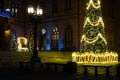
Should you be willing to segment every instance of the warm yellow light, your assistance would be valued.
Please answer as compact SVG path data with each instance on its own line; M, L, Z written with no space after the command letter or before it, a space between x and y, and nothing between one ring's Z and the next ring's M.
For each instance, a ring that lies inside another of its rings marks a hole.
M37 11L37 15L42 15L43 14L43 10L39 8L39 7L38 5Z
M102 25L104 29L104 24L102 18L103 17L99 17L98 21L94 22L91 22L89 18L90 17L87 17L83 27L84 27L84 29L86 24L90 24L91 26L95 27L99 25L100 25L101 22ZM94 24L93 25L93 23L94 23Z
M9 36L10 34L10 30L5 30L5 36Z
M106 45L107 43L107 42L104 37L103 37L101 33L98 33L98 34L95 38L91 39L88 38L84 35L82 36L81 43L83 40L90 44L95 43L100 37L105 43ZM87 17L85 22L83 28L85 28L85 25L89 24L94 27L96 27L100 25L101 22L102 25L104 29L104 24L102 18L103 17L99 17L98 21L94 22L94 25L93 22L92 23L88 17Z
M33 14L34 12L34 8L33 7L29 7L28 10L28 11L29 14Z
M26 47L27 45L27 38L23 37L20 37L17 39L18 43L18 51L28 51L28 48ZM22 47L22 43L21 40L23 40L23 45L24 43L25 47Z
M97 9L100 8L100 0L97 1L99 2L95 3L92 1L94 0L90 0L90 1L86 9L89 9L91 5L95 8Z
M98 35L94 38L91 39L87 38L84 34L82 37L81 42L84 41L90 44L91 44L95 43L100 37L105 43L106 45L107 43L107 42L105 38L100 34L102 33L98 33Z
M92 63L117 63L118 61L118 54L115 52L109 52L101 53L97 53L97 54L92 52L88 53L89 52L81 53L77 52L73 52L72 54L72 58L73 62L82 63L89 63L87 62Z
M118 63L118 53L114 52L107 52L99 53L95 53L92 51L90 52L86 52L82 53L78 52L73 52L72 54L72 58L73 62L82 63ZM101 28L101 26L104 30L104 25L101 15L96 15L95 18L96 16L95 20L93 16L92 18L96 21L93 21L95 22L91 21L92 20L88 17L90 16L86 16L86 20L84 24L83 28L85 28L89 26L90 27L96 27ZM104 34L103 36L101 32L100 34L100 30L96 35L96 36L91 37L93 38L88 38L84 33L82 36L81 43L85 43L82 41L84 41L88 44L93 44L94 46L94 43L100 39L102 39L102 42L103 40L106 45L107 43L107 42L105 38L104 39ZM87 9L88 9L92 7L93 8L100 10L100 0L95 0L98 2L96 2L93 0L89 0L89 4L88 2L86 10ZM96 19L97 17L97 21ZM92 14L91 15L92 17ZM92 32L91 33L92 35Z

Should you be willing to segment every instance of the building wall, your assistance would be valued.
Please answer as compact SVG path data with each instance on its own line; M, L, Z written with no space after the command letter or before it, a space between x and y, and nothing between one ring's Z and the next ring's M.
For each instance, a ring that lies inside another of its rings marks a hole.
M66 26L70 25L72 27L73 33L74 37L73 35L73 40L72 45L73 43L72 47L76 47L77 48L78 43L77 45L78 40L77 37L78 33L76 32L78 25L77 18L78 20L77 16L78 17L77 11L78 7L76 6L79 6L75 4L77 4L77 0L76 1L72 0L71 1L72 4L73 2L75 3L71 5L71 10L65 10L66 3L64 2L67 0L59 1L58 2L59 4L58 5L57 12L55 13L52 12L52 1L46 0L45 5L48 5L44 8L46 9L44 10L45 12L43 16L44 16L44 20L42 21L42 25L39 26L40 30L39 28L40 32L39 30L40 33L42 27L45 27L47 29L46 40L47 40L51 41L51 37L50 39L52 28L53 30L54 26L58 27L60 35L59 33L59 39L60 43L58 43L62 45L61 49L62 48L64 48L64 42L65 44L64 40L65 34L65 30ZM63 6L61 7L60 5L62 4Z
M115 22L113 27L115 32L113 33L115 34L114 37L115 37L114 44L115 50L117 50L117 52L120 52L120 30L119 32L120 28L120 23L119 25L120 21L120 15L119 17L120 12L119 7L120 9L120 1L118 0L116 0L116 3L114 7L115 7L114 11L115 10L114 14L115 18Z
M66 10L66 0L57 0L58 5L57 6L57 12L54 12L53 14L52 8L53 10L52 5L53 7L52 2L54 0L45 0L45 6L43 9L44 13L42 16L40 24L38 26L38 40L40 36L39 37L42 28L45 27L47 31L46 36L46 41L48 41L49 42L45 42L49 44L50 40L50 35L52 30L54 26L58 27L59 31L60 34L59 34L62 47L60 48L64 48L65 46L64 47L65 41L64 43L65 33L65 29L67 25L70 25L72 28L73 32L72 39L73 37L72 46L78 48L79 48L80 45L79 45L82 33L85 16L85 14L86 2L89 0L71 0L71 8L70 10ZM101 6L105 27L106 38L108 42L108 45L109 49L117 51L119 51L120 43L119 31L119 27L120 15L119 17L120 9L119 11L120 6L120 2L119 0L113 1L115 0L101 0ZM27 37L30 33L32 29L33 31L33 25L29 22L29 18L27 13L26 11L26 7L27 9L29 3L28 1L30 0L11 0L7 1L5 0L5 8L11 8L11 4L14 3L18 4L19 5L18 10L18 15L16 16L14 22L13 20L12 28L16 30L16 34L18 38L20 36L24 36ZM38 1L41 2L41 0ZM40 43L39 41L38 43Z
M8 26L8 18L2 17L0 17L0 48L1 50L5 50L9 49L10 45L9 44L10 37L9 39L10 33Z
M119 52L119 34L118 36L119 32L119 19L120 17L119 16L120 10L118 10L119 6L118 6L120 3L118 0L115 1L111 0L102 0L102 9L104 22L105 26L106 36L108 42L108 46L111 50Z

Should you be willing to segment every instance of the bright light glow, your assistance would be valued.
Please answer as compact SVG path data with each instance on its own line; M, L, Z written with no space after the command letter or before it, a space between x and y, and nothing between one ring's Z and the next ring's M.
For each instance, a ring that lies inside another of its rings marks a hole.
M37 15L42 15L43 13L42 9L37 9Z
M28 51L28 48L26 47L27 45L27 39L24 37L20 37L17 39L18 43L18 51ZM22 46L24 43L24 47Z
M91 5L95 8L97 9L100 8L100 1L98 0L98 2L96 3L93 2L93 0L90 0L90 1L86 9L89 9Z
M6 11L10 12L10 9L8 8L4 11Z
M111 52L101 53L97 53L97 54L92 52L88 53L89 52L84 53L74 52L72 54L72 58L73 62L82 63L118 63L118 54L115 52Z
M82 54L81 52L83 51L79 52L73 52L72 55L72 60L73 62L82 63L118 63L118 53L116 52L114 52L110 51L112 52L107 52L109 50L106 50L106 52L97 53L95 53L95 52L91 50L91 52L87 52L86 50L86 53L83 46L83 50L84 50ZM91 9L95 8L96 10L100 11L101 6L100 5L100 0L96 0L96 3L95 0L89 0L89 2L86 9L88 10L88 14L90 15L86 16L86 20L83 27L86 31L87 28L89 33L89 29L93 28L94 27L98 27L98 29L102 26L103 29L102 30L104 29L104 25L101 15L97 14L99 15L95 14L91 14L92 13ZM107 46L107 42L106 40L102 34L104 31L103 32L99 31L98 30L97 34L95 33L96 36L91 37L91 35L87 34L88 35L92 38L88 38L85 34L82 35L81 42L81 43L85 44L83 43L86 42L85 45L86 43L92 45L90 44L95 44L97 40L99 42L98 40L101 38ZM91 21L92 18L92 21L94 18L95 22ZM89 48L86 44L85 47ZM94 48L97 46L92 47ZM95 19L99 18L98 19L98 20ZM90 12L91 10L91 13ZM90 17L91 16L93 17ZM92 32L91 33L92 35ZM94 35L94 32L93 33Z
M37 9L32 8L34 7L29 7L27 11L28 11L29 14L38 15L42 15L43 14L43 10L39 8L39 7L38 5Z
M88 44L92 44L95 43L100 37L105 43L106 45L107 43L107 42L105 38L103 37L101 33L97 33L99 34L95 37L91 39L87 38L84 34L82 37L81 42L84 41L88 43ZM103 18L99 16L99 19L94 22L91 22L89 18L90 17L87 17L83 27L84 29L88 23L89 24L93 27L98 27L101 23L103 28L104 28L104 24L102 19ZM97 8L100 8L100 1L98 0L98 2L96 3L93 2L93 0L90 0L89 4L88 5L87 9L89 9L92 4L92 7ZM96 6L97 4L97 7Z
M5 36L10 36L10 30L5 30Z
M43 10L39 8L39 7L38 5L37 11L37 15L42 15L43 14Z
M89 18L87 17L83 27L85 28L85 25L88 24L92 25L94 27L100 25L101 22L102 25L104 29L104 24L102 18L103 17L99 17L98 21L94 22L91 22ZM94 24L93 25L93 23L94 23Z
M34 12L34 8L33 7L29 7L28 10L28 11L29 14L33 14Z
M107 42L105 38L100 34L102 33L98 33L97 37L96 37L92 39L87 38L84 34L82 37L81 42L84 41L90 44L91 44L95 43L100 37L105 43L106 45L107 43Z

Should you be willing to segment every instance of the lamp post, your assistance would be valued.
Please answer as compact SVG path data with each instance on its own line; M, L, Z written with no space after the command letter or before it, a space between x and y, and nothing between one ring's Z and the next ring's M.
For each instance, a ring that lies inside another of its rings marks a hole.
M34 32L33 36L34 38L34 42L33 55L31 59L32 62L36 62L40 61L40 58L38 56L37 45L36 41L37 43L37 27L39 23L41 15L43 14L43 10L39 8L39 6L36 8L35 9L31 6L32 7L28 7L28 13L31 21L34 25Z

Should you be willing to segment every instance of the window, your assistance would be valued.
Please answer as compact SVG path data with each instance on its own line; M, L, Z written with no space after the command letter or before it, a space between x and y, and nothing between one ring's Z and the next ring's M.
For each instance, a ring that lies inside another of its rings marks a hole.
M17 16L18 12L18 5L13 3L12 2L11 9L11 16Z
M64 44L66 48L71 48L72 46L72 40L73 42L72 38L72 34L73 36L71 26L67 26L65 30L65 44Z
M66 0L66 9L64 10L71 10L71 0Z
M57 0L53 0L52 3L52 12L55 13L57 12Z
M57 50L58 49L58 45L59 35L58 28L56 27L54 27L51 34L51 49L53 50Z

